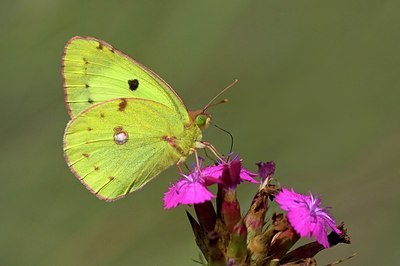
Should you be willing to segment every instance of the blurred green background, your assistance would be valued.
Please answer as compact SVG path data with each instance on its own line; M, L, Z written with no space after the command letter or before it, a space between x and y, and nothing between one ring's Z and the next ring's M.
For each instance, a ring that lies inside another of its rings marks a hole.
M1 184L0 189L0 265L195 265L191 260L199 255L183 207L168 211L163 210L162 197L169 184L178 178L176 168L171 168L140 191L114 203L106 203L91 195L74 177L64 161L62 149L63 131L69 119L64 103L60 69L63 45L74 35L89 35L105 40L149 67L170 83L190 109L198 109L236 77L240 82L225 95L231 102L211 109L215 122L235 135L235 151L240 153L246 167L255 170L254 163L260 160L274 160L277 165L277 176L283 184L304 193L311 191L322 196L326 206L333 206L332 213L338 222L345 221L353 243L324 251L317 257L320 263L325 264L358 252L358 256L342 265L391 265L399 263L399 223L400 129L399 117L400 107L400 4L399 0L267 1L160 1L2 0L0 6L1 99L0 112L2 119L0 153ZM213 127L205 132L205 138L225 153L229 147L229 137ZM255 192L255 186L243 185L239 191L244 211Z

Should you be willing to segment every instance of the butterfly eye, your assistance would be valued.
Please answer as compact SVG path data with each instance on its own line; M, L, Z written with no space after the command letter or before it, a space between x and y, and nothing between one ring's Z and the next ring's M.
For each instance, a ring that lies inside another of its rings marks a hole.
M211 119L209 115L205 114L200 114L196 117L195 122L200 128L207 128L211 121Z

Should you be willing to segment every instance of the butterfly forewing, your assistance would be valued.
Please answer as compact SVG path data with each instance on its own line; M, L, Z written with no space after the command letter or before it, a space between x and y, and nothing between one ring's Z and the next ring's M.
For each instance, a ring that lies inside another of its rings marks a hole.
M185 106L170 86L153 72L105 42L91 37L73 37L66 45L64 49L63 62L63 71L64 87L66 102L72 119L81 112L94 104L116 98L141 98L150 100L161 103L175 111L180 116L179 119L189 123L189 116Z

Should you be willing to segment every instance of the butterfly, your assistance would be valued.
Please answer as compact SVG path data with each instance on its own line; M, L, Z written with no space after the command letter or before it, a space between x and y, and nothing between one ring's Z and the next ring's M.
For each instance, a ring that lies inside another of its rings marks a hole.
M190 112L172 88L156 74L141 64L102 40L91 37L75 36L65 44L62 60L62 72L65 100L71 120L67 125L64 136L64 154L68 165L72 172L86 187L91 192L101 199L108 201L113 201L139 189L171 165L180 163L199 148L209 147L214 153L218 154L211 144L202 141L202 130L210 124L212 118L205 111L216 97L202 110Z

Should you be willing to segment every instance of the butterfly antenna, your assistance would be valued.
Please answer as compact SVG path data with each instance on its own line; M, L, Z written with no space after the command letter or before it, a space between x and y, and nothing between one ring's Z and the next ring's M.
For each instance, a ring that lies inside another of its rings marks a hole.
M218 97L224 93L229 89L235 85L238 81L236 78L232 83L225 88L213 98L207 104L202 110L202 112L204 112L209 108L216 105L223 103L225 103L229 100L225 99L219 102L215 103L213 103Z
M226 133L230 136L231 140L230 150L228 154L231 154L233 150L234 142L234 138L232 134L228 131L222 128L215 124L211 124L222 131Z

